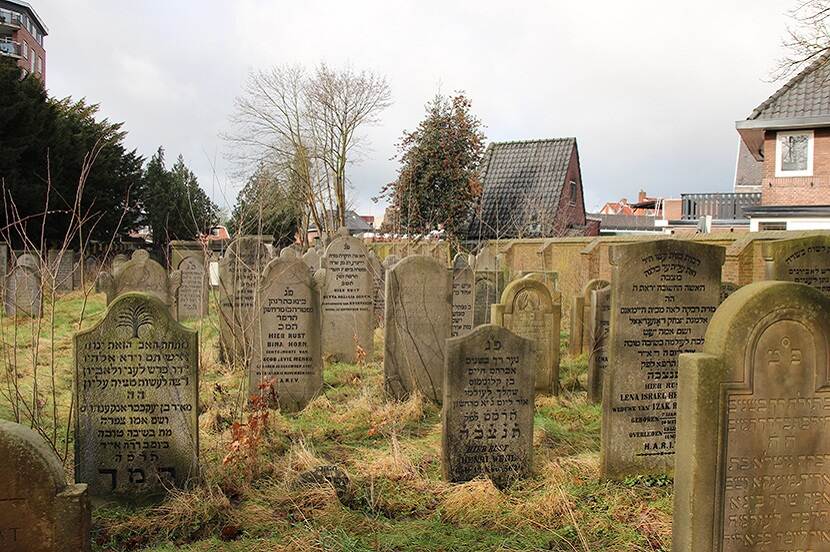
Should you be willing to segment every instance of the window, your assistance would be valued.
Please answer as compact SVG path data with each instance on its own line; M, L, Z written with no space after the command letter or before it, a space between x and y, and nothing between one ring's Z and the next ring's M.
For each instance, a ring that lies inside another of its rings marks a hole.
M37 73L42 73L42 58L38 56L37 57Z
M23 42L23 56L24 58L28 58L29 54L28 42Z
M813 170L814 131L799 131L797 132L778 132L776 138L776 164L775 171L776 177L787 177L812 176Z
M577 194L577 186L575 182L576 181L570 181L569 184L569 200L571 205L572 205L576 204Z
M787 225L786 220L782 222L759 222L759 231L784 231L787 229Z
M30 59L30 67L29 69L30 73L34 73L35 69L35 59L37 56L33 51L31 56Z

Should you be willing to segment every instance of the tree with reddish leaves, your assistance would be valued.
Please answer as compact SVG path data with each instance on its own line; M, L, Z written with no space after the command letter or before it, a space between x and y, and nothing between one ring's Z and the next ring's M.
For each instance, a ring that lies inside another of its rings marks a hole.
M399 172L397 180L386 186L381 194L391 199L397 227L389 230L399 233L424 234L434 230L444 229L449 239L463 239L471 212L480 193L479 167L485 151L485 138L481 121L472 114L470 100L461 91L452 97L437 94L426 106L426 116L413 132L405 132L398 146Z

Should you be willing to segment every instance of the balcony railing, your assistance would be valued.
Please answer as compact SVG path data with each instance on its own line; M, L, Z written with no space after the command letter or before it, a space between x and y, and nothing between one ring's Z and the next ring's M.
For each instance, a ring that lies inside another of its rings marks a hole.
M12 56L17 57L22 57L22 48L20 43L11 40L6 38L0 38L0 55Z
M714 220L736 220L745 218L744 209L760 204L761 200L761 193L693 193L689 194L681 194L682 202L682 220L699 220L702 216L711 215Z
M19 13L4 9L0 8L0 24L18 27L22 27L26 26L28 18L24 15Z

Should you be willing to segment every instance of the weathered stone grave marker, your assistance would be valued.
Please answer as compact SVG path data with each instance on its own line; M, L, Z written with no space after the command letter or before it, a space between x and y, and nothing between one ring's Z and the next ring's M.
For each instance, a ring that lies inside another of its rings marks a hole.
M445 358L445 342L451 331L452 287L449 271L433 258L418 255L407 257L394 265L386 274L384 378L387 392L396 398L404 398L417 389L425 397L438 403L442 400L443 373Z
M591 291L591 307L589 337L592 344L588 359L587 393L589 401L597 403L602 401L602 383L605 371L608 365L608 354L607 345L610 323L610 286Z
M92 328L75 335L75 364L77 388L75 442L76 481L88 483L91 496L125 501L140 500L162 495L169 486L183 487L198 475L198 378L199 356L197 332L181 325L172 318L166 305L152 295L131 292L118 296L108 307L105 318Z
M0 550L7 552L86 552L90 550L91 510L86 484L67 485L63 466L43 438L27 427L0 419Z
M593 291L604 288L610 285L609 281L602 279L591 279L583 288L582 295L583 301L582 320L582 344L581 353L590 353L592 344L591 325L591 299Z
M321 391L323 383L320 328L321 324L318 291L304 262L291 253L286 252L277 259L270 261L263 272L259 288L259 297L257 301L259 317L255 325L254 352L249 371L249 395L260 394L267 399L274 398L278 407L285 411L299 411Z
M733 293L739 289L739 286L731 282L725 281L721 283L720 294L720 303L722 303Z
M321 257L318 251L314 248L309 248L302 256L302 260L307 266L309 270L312 275L321 268Z
M176 304L177 314L177 319L181 321L201 318L207 315L209 298L209 276L206 267L207 259L206 252L202 243L198 242L172 241L171 266L181 274L181 283L178 291Z
M465 482L480 476L488 476L498 487L505 487L515 480L529 475L532 466L533 444L534 389L538 358L531 342L514 334L502 327L488 324L480 326L464 336L448 339L447 343L442 424L442 466L445 479L452 482Z
M354 363L358 358L358 348L362 349L367 359L371 359L373 354L373 292L374 286L368 265L368 259L366 249L361 239L349 236L347 228L340 228L337 236L327 248L323 259L324 273L322 279L322 332L323 354L341 362Z
M50 271L55 277L54 285L57 292L71 292L74 288L74 274L77 268L75 261L75 252L69 248L63 251L52 249L47 251L47 261Z
M453 258L452 269L452 292L453 296L451 337L461 336L471 331L474 326L474 308L475 304L474 297L474 273L470 265L468 254L459 253Z
M534 378L536 391L557 395L559 390L559 340L561 317L561 308L554 304L550 290L541 278L531 274L508 284L501 296L500 302L493 305L491 318L493 323L506 328L519 336L530 340L536 346L539 357L538 370Z
M227 362L247 363L252 358L255 311L256 289L262 271L269 260L269 254L264 242L270 237L264 236L242 236L235 239L228 248L219 264L219 305L220 339L223 359Z
M484 247L476 256L474 270L475 274L474 305L474 322L476 326L490 322L491 305L497 303L501 295L501 291L504 286L504 275L501 256L494 253L491 247Z
M830 516L830 440L827 430L830 403L830 300L818 290L804 285L778 281L754 283L739 289L718 309L706 334L704 353L681 355L679 371L678 430L674 492L673 552L823 551L830 550L827 520Z
M826 294L830 294L830 235L815 235L803 237L771 241L763 244L763 255L766 262L766 275L768 280L789 281L809 285Z
M701 351L705 331L720 299L721 266L726 253L722 247L681 240L666 239L610 247L610 258L612 269L610 334L608 341L609 361L603 383L601 453L601 469L604 477L619 478L639 474L670 474L675 463L677 358L680 353Z
M373 284L373 324L375 328L381 327L383 323L385 295L385 268L373 250L368 251L368 264Z
M22 254L17 260L15 267L11 270L7 277L5 289L5 307L6 315L11 316L23 315L36 318L42 316L43 306L43 299L41 275L37 258L30 254Z
M144 250L135 250L130 260L124 263L110 273L100 273L99 278L101 283L100 287L106 294L108 305L120 295L129 292L137 292L146 293L157 298L170 308L174 314L175 299L181 282L181 275L177 270L168 274L164 267L150 257L148 252Z

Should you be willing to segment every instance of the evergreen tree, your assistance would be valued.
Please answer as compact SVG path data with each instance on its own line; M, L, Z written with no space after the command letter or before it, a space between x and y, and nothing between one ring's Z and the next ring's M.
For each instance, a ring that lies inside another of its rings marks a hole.
M261 165L250 178L240 193L230 221L230 230L234 233L272 235L279 246L285 246L293 243L301 221L303 209L303 196L300 190L279 178L275 170Z

